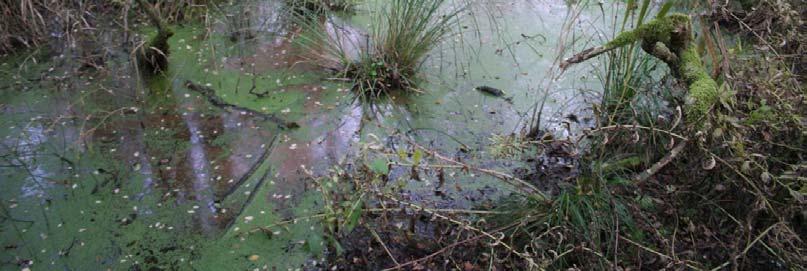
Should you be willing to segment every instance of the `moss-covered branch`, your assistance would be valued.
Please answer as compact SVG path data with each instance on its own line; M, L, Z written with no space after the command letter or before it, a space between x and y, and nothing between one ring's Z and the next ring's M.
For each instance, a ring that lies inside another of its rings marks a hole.
M169 28L159 16L152 6L151 6L144 0L137 0L138 4L142 7L152 23L158 30L157 34L141 49L138 58L138 64L153 73L167 69L168 64L169 46L168 39L174 35L173 30Z
M572 64L579 63L615 49L632 44L639 41L643 50L666 63L670 68L674 76L687 84L688 88L686 109L687 113L687 120L696 121L706 115L711 107L717 102L718 96L717 83L709 76L693 43L692 26L689 16L684 14L672 14L665 17L655 19L642 25L631 31L624 32L603 46L585 50L561 63L561 68L565 69Z

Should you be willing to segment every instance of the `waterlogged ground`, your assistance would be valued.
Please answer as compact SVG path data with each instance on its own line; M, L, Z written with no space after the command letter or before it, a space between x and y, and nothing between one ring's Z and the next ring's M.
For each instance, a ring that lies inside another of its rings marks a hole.
M386 141L391 133L399 132L450 157L458 157L481 166L508 171L520 165L490 157L491 136L523 132L535 104L547 97L542 122L559 136L567 136L586 122L586 100L597 93L596 68L582 65L561 75L553 65L564 43L575 40L579 49L609 33L603 18L610 17L597 6L581 8L564 1L480 1L468 5L456 30L424 65L421 87L425 94L394 97L371 110L354 100L349 86L307 62L311 53L294 41L310 30L297 28L283 11L282 1L261 1L222 7L205 23L175 26L176 34L171 40L170 70L164 75L140 76L117 38L105 38L95 44L26 52L2 58L0 65L0 208L0 270L17 270L30 266L32 270L187 270L317 269L324 267L325 237L317 216L325 204L313 181L337 166L348 167L371 146L403 143ZM513 189L486 177L451 170L439 196L434 193L437 185L433 172L424 172L419 181L411 179L406 169L395 174L411 202L441 208L468 208ZM328 24L360 41L379 1L362 4L355 15L341 14ZM188 83L214 90L217 98L239 108L215 106L203 93L188 88ZM76 59L88 52L107 56L101 69L89 67ZM486 95L472 88L483 85L501 88L513 102ZM298 123L300 128L284 129L275 119ZM567 114L580 114L580 123L565 121ZM153 34L153 29L140 27L141 36ZM124 36L113 29L105 37Z

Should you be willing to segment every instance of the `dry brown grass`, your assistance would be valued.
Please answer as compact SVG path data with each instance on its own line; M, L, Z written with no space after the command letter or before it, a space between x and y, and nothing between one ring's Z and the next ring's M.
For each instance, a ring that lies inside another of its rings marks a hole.
M95 29L101 17L115 19L121 26L128 27L127 18L133 11L144 19L146 15L131 7L131 1L110 0L0 0L0 15L4 17L0 22L0 54L6 54L21 48L34 48L50 42L59 45L76 44L78 34ZM168 23L174 23L188 20L206 15L212 0L180 0L176 1L152 1L160 17Z

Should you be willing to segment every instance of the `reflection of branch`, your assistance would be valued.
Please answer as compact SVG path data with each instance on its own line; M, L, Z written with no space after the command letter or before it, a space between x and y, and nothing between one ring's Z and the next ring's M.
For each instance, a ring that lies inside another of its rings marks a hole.
M244 211L252 202L256 196L256 195L266 179L269 178L272 171L271 169L267 169L265 173L260 177L250 193L247 199L241 207L238 212L226 227L228 232L230 231L229 228L233 225L235 225L237 219L241 216ZM268 156L268 154L272 152L274 144L277 140L277 134L272 140L270 144L267 148L264 156ZM247 172L248 177L254 176L254 171L252 172ZM262 162L254 168L260 167L264 163ZM236 188L240 186L240 184L233 187ZM235 191L235 189L232 190ZM221 198L224 199L224 197Z
M184 84L188 89L201 94L213 105L226 110L244 111L265 119L276 123L280 128L289 129L299 128L299 124L295 122L287 121L278 117L274 114L265 113L244 107L228 103L216 95L215 90L205 86L197 84L189 80Z
M270 154L273 147L275 143L277 135L270 142L269 146L265 149L263 153L251 168L236 182L233 185L229 190L223 193L221 193L216 197L220 200L224 200L237 190L240 186L254 175L258 168L262 166Z

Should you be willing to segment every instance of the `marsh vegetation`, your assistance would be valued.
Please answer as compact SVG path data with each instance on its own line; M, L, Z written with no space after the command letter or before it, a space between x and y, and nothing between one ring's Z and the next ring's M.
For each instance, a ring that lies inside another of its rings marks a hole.
M726 1L700 0L553 1L431 0L191 0L169 1L131 0L1 1L0 9L0 175L0 270L761 270L804 270L807 266L807 201L807 90L804 86L807 55L807 3L797 0Z

